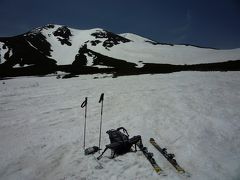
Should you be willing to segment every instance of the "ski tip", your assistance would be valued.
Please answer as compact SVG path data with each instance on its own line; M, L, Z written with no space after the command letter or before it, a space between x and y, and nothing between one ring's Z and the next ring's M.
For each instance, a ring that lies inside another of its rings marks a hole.
M178 172L182 174L186 172L183 170L177 170Z
M186 170L180 169L182 170L177 170L179 174L181 174L183 176L188 178L192 176L191 175L190 173L185 171Z
M158 175L163 176L167 176L167 173L161 170L158 174Z
M185 173L181 173L181 175L187 178L190 178L191 176L191 174L187 172L183 172Z

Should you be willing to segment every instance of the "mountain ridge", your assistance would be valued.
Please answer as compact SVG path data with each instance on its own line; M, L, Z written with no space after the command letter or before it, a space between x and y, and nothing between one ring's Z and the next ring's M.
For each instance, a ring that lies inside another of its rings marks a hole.
M79 30L60 25L49 24L44 26L36 28L23 34L17 36L0 38L0 76L6 75L6 71L12 71L17 68L22 68L36 66L39 70L45 68L44 72L49 69L48 73L56 71L60 65L62 70L65 69L61 67L67 67L71 66L75 73L81 74L84 68L91 69L101 69L112 68L114 72L119 71L125 72L131 70L130 74L134 74L147 65L148 68L154 66L154 72L169 72L169 70L157 70L161 64L178 65L182 68L182 65L205 64L240 60L240 49L226 50L219 50L199 47L192 45L177 45L157 42L147 38L131 33L116 34L100 28L95 28L87 30Z

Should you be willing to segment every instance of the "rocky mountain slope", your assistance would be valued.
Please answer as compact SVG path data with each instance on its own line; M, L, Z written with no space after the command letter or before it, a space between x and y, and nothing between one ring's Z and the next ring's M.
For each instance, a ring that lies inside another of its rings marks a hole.
M99 28L87 30L79 30L70 28L66 26L54 25L50 24L45 26L37 28L18 36L0 38L0 76L7 76L29 75L40 74L46 74L58 71L62 71L79 74L105 72L107 73L130 74L174 72L184 70L239 70L239 69L240 49L226 50L219 50L208 48L204 48L188 45L179 45L159 43L132 33L116 34ZM192 65L201 64L201 66L195 67L185 65ZM218 65L224 61L226 65ZM210 66L209 63L215 63ZM209 64L204 66L202 64Z

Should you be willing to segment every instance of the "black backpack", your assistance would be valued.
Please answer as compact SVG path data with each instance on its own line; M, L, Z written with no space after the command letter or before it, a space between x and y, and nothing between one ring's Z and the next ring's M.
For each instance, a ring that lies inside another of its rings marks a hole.
M129 135L127 131L124 127L120 127L120 128L108 130L106 133L109 135L110 140L110 144L106 145L106 147L102 153L97 159L100 159L107 149L111 149L112 153L112 158L116 157L114 156L117 155L121 155L132 151L132 146L135 145L135 152L136 150L136 144L138 143L142 143L140 135L136 136L133 137L129 139Z

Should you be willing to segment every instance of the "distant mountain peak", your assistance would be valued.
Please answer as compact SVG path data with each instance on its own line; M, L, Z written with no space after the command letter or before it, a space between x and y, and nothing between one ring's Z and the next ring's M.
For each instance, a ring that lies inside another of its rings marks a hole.
M0 38L0 52L1 64L3 63L7 66L13 67L17 64L21 66L32 64L41 64L46 62L54 60L58 64L71 64L75 59L80 47L86 45L93 48L96 47L109 51L112 47L119 44L124 43L130 42L130 40L108 31L104 30L100 28L96 28L87 30L79 30L70 28L66 26L53 24L47 24L47 25L40 27L35 28L30 31L18 36L11 37L5 38Z
M12 37L0 38L0 69L11 68L18 66L25 67L29 65L34 66L60 66L71 65L76 66L78 72L82 67L89 67L93 68L101 66L104 67L116 68L120 67L129 69L143 67L147 64L187 64L208 63L212 63L229 60L236 60L240 59L240 49L230 50L218 50L202 48L190 45L179 45L160 43L133 33L128 33L116 34L100 28L96 28L85 30L74 29L64 25L49 24L35 28L24 34Z

